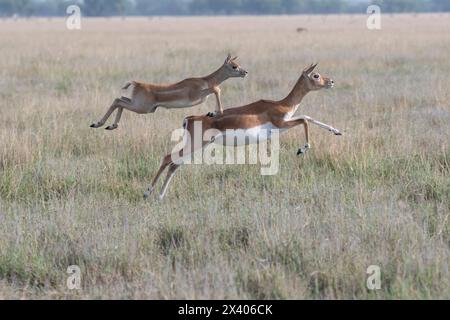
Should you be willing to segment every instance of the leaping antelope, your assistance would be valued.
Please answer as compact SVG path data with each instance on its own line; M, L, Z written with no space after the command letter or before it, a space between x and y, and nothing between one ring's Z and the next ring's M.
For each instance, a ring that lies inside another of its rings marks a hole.
M203 103L209 95L214 93L216 98L216 109L214 114L209 113L208 116L213 116L224 113L220 98L220 90L219 85L229 78L236 77L244 78L248 72L240 67L236 62L237 57L232 58L229 54L224 63L218 70L207 76L198 78L189 78L177 83L166 85L150 84L134 81L129 82L121 89L125 90L132 86L131 98L123 97L115 99L113 103L100 121L91 125L92 128L98 128L103 126L107 120L116 109L118 110L114 123L106 128L108 130L113 130L117 128L124 108L139 114L154 113L158 107L169 108L185 108L194 106Z
M299 149L297 154L304 154L310 147L308 123L312 123L337 135L342 135L338 130L330 126L305 115L297 117L293 116L305 96L311 91L334 88L334 81L327 77L323 77L319 73L313 72L317 64L310 66L303 70L302 74L292 90L287 97L279 101L260 100L244 106L226 109L222 115L217 117L199 116L191 116L186 118L183 125L192 140L195 140L195 135L202 134L211 129L217 130L218 134L207 141L203 141L201 145L190 144L189 148L185 146L177 155L177 160L173 160L171 154L165 156L157 173L144 197L146 198L152 193L159 178L165 169L169 167L166 178L159 196L160 200L164 197L168 186L175 172L183 163L183 158L185 159L198 149L202 149L212 143L226 144L228 140L223 138L230 134L236 135L235 130L244 129L251 139L245 140L247 144L270 137L270 133L261 136L263 130L276 130L285 131L299 125L304 125L306 140L305 146ZM194 125L197 121L201 123L201 130L193 131Z

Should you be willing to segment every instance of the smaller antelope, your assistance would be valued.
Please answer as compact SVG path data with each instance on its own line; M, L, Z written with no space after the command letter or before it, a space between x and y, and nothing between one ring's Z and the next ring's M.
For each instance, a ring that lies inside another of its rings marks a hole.
M150 84L134 81L129 82L121 89L125 90L132 86L131 98L123 97L115 99L113 103L100 121L91 125L92 128L98 128L103 126L107 120L116 109L118 110L114 123L106 128L108 130L113 130L117 128L124 108L139 114L154 113L158 107L167 108L185 108L194 106L203 103L210 94L215 94L217 104L215 113L209 113L208 116L213 116L224 113L220 98L220 90L219 85L229 78L236 77L243 78L249 73L240 67L236 62L237 57L232 58L229 54L224 63L218 70L207 76L199 78L189 78L177 83L166 85Z
M190 137L191 141L196 141L196 134L204 138L204 134L208 129L217 132L211 139L198 144L186 143L182 150L178 154L174 154L176 159L172 159L172 154L165 156L157 173L144 197L146 198L152 193L159 178L165 169L169 167L159 198L162 199L175 172L192 153L203 148L212 143L225 144L230 141L231 145L236 145L234 137L245 131L245 136L250 139L243 140L246 144L253 143L270 138L272 130L285 131L299 125L304 125L306 140L305 146L299 149L297 155L304 154L310 147L308 123L314 124L337 135L342 135L338 130L326 124L315 120L308 116L293 117L303 99L309 92L324 89L334 88L334 81L327 77L323 77L319 73L313 72L317 64L305 68L298 81L290 93L283 99L278 101L260 100L244 106L226 109L223 114L217 117L199 116L192 116L185 119L183 126L187 132L184 137ZM200 130L194 130L196 122L200 123ZM225 139L228 135L231 139ZM265 134L268 130L270 134Z

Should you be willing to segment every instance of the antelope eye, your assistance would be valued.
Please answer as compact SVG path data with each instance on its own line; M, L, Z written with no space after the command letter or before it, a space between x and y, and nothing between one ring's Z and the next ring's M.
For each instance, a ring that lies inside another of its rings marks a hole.
M234 66L231 68L236 69L237 69L237 66Z
M313 79L318 79L321 77L317 74L316 73L313 77L315 78Z

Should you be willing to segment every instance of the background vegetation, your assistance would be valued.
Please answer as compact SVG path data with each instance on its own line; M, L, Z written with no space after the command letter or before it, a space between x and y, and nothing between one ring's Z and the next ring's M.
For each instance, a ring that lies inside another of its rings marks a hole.
M429 12L450 11L450 0L326 0L163 0L51 0L0 0L0 16L5 16L15 14L26 16L34 15L55 16L65 15L65 10L69 4L77 4L81 6L84 14L90 16L133 15L207 15L218 14L222 15L243 14L297 14L320 13L365 13L368 4L378 4L384 12Z

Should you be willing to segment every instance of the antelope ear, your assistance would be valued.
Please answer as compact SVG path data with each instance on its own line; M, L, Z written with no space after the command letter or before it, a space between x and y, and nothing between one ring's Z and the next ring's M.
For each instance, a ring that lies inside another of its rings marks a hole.
M308 75L317 67L318 63L314 64L312 64L308 67L304 69L304 73Z
M236 61L234 60L238 59L238 56L235 56L235 57L230 60L232 61Z
M231 60L231 55L229 52L225 61L225 63L229 63Z

